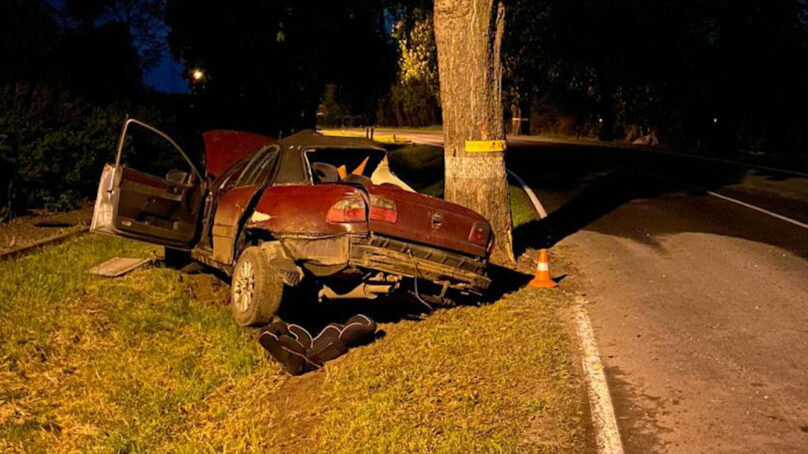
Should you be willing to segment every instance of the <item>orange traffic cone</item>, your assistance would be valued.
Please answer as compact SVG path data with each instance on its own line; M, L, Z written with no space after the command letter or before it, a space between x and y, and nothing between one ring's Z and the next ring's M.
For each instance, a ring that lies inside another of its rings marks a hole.
M558 285L553 281L550 275L549 266L548 254L546 249L541 249L540 252L534 279L529 282L529 286L537 288L554 288Z

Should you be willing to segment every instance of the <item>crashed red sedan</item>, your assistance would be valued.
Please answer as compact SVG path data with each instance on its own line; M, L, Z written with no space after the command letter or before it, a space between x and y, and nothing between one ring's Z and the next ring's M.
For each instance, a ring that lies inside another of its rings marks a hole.
M106 164L101 177L91 230L166 246L166 261L180 262L193 259L220 270L232 277L231 310L238 323L245 326L264 326L278 310L287 288L307 284L316 290L320 299L370 299L397 291L408 291L429 304L447 303L462 295L480 295L491 283L484 270L494 240L488 220L467 208L417 193L390 171L386 150L369 139L325 136L308 130L279 140L251 133L221 130L204 133L206 164L204 176L174 141L157 129L132 118L124 123L115 164ZM144 129L172 146L188 166L188 170L171 170L164 178L126 167L121 161L125 140L133 127Z

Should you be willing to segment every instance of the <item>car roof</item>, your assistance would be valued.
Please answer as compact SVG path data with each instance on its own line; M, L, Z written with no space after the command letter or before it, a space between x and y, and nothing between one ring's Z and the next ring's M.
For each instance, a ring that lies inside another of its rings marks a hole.
M304 153L307 149L318 148L371 149L385 152L384 148L380 147L377 143L369 139L361 137L350 137L326 136L311 130L304 130L282 139L277 144L280 148L280 161L275 183L286 184L304 184L309 182L306 172Z

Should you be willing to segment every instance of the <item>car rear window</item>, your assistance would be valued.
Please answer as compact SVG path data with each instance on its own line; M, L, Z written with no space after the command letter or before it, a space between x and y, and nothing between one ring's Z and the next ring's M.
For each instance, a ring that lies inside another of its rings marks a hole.
M310 166L317 162L329 164L337 168L344 165L348 174L353 173L362 166L363 162L367 159L367 162L360 173L366 177L370 177L386 154L381 150L370 149L320 148L321 149L308 150L305 154Z

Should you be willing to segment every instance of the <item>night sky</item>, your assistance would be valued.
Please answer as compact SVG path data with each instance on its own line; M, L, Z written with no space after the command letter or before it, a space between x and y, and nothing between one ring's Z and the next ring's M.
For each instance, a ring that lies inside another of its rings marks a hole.
M144 71L143 80L145 85L154 89L159 92L168 93L185 93L189 92L188 81L183 78L183 65L173 57L168 50L168 43L166 42L164 46L164 51L162 61L158 66ZM46 2L57 9L61 9L64 4L64 0L46 0Z
M183 67L181 63L173 58L167 51L163 57L161 64L153 69L146 71L143 76L146 85L153 88L157 91L167 93L185 93L189 92L188 83L183 77Z

